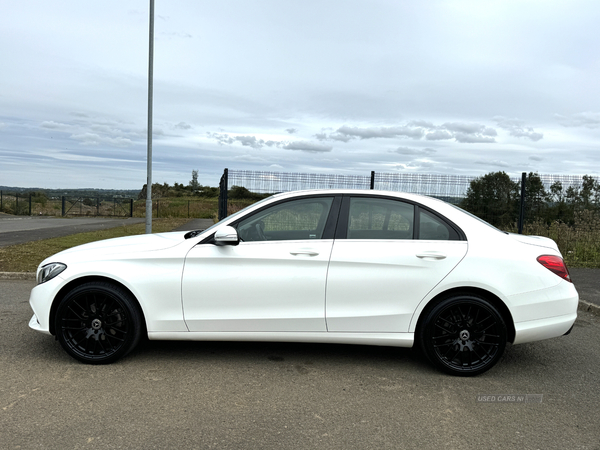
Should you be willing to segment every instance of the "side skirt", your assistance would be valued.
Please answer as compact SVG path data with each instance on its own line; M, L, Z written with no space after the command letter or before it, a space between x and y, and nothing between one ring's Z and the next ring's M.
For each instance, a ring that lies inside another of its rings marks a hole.
M354 333L332 332L309 332L305 333L295 332L148 332L149 340L171 340L194 341L245 341L278 342L317 343L324 343L402 347L412 347L414 342L414 333Z

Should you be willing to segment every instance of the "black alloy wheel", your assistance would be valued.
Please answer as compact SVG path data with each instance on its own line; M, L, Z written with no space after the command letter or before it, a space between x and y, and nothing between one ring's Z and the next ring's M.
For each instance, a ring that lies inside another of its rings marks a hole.
M472 295L460 295L444 299L427 312L418 336L422 349L430 361L440 369L453 375L468 376L480 374L488 370L495 365L502 355L507 341L507 334L506 325L501 315L493 305L485 299Z
M128 354L136 345L140 339L142 327L142 318L137 305L129 293L111 284L102 282L90 282L75 288L62 299L58 307L55 318L55 327L57 338L64 349L73 357L82 362L90 364L109 364Z

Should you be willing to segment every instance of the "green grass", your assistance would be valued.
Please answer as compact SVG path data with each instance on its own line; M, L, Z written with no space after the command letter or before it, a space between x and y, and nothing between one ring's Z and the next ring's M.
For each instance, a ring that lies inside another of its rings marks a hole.
M533 222L528 224L524 227L524 234L543 236L553 239L557 244L563 256L568 267L596 268L600 268L600 213L586 210L576 213L574 226L570 226L564 223L556 221L548 225L540 221Z
M97 231L76 234L68 236L37 241L0 248L0 272L35 272L39 263L47 257L66 249L87 243L96 241L118 237L145 234L145 223L128 225ZM170 231L186 223L191 219L185 218L177 219L153 219L152 232L157 233Z

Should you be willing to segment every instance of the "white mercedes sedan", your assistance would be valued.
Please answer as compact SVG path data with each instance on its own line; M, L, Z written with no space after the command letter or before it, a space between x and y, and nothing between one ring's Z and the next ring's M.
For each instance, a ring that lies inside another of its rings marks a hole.
M450 204L430 197L382 191L320 190L277 194L254 204L203 231L153 234L99 241L63 251L43 261L37 271L37 285L31 292L30 303L34 313L29 324L32 329L55 336L67 353L86 364L112 363L130 352L144 334L152 340L266 341L355 344L411 347L416 344L437 368L454 375L476 375L489 369L501 358L507 342L520 344L569 334L577 317L578 295L555 242L546 238L505 233Z

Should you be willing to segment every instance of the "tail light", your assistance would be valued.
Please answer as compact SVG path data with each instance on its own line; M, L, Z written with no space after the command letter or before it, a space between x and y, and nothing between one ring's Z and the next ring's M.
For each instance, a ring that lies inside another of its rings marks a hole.
M537 258L537 261L545 267L560 277L569 282L572 282L569 272L562 258L557 256L551 255L542 255Z

